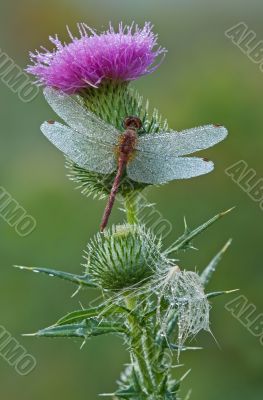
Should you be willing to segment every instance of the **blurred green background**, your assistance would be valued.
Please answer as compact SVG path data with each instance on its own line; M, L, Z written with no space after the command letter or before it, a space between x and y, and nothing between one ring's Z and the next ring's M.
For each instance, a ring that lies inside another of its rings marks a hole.
M74 30L76 22L81 21L97 28L105 27L110 19L113 23L151 20L159 34L159 43L170 50L164 62L157 72L136 82L136 87L168 119L170 126L178 130L211 122L223 123L230 131L227 141L204 153L216 163L215 173L185 182L174 182L160 188L152 188L147 195L150 202L156 202L162 215L172 223L173 231L166 240L167 245L182 232L184 215L191 227L198 224L220 211L236 205L235 211L212 227L195 242L199 250L182 255L181 266L201 270L230 236L234 240L210 286L212 290L238 288L256 307L255 317L263 312L262 291L263 270L262 259L262 224L263 214L258 203L253 202L224 172L225 168L242 159L262 177L263 72L224 35L224 31L242 20L256 33L258 41L263 40L262 1L232 1L146 0L142 1L98 0L1 1L0 19L1 47L22 69L28 62L28 51L43 45L49 48L48 35L57 33L66 40L66 23ZM84 198L65 177L63 157L40 133L39 126L42 121L55 116L40 94L32 103L24 103L0 81L0 119L1 123L0 168L0 183L37 221L37 228L28 237L22 238L0 218L1 292L1 323L37 360L37 368L25 378L20 376L0 357L1 399L16 400L50 399L61 398L67 400L96 399L98 393L114 391L115 381L128 357L119 339L111 336L95 338L80 351L80 341L40 339L21 337L20 333L31 332L51 324L60 316L79 307L79 301L88 306L91 294L85 290L74 299L70 298L74 288L69 284L49 278L12 269L13 264L54 267L77 273L81 271L82 253L87 241L97 230L105 202ZM192 398L198 400L258 400L263 398L263 348L255 337L224 308L230 297L213 300L212 329L220 345L220 350L210 335L201 333L195 343L205 347L204 351L183 354L181 360L185 365L177 374L193 368L182 387L182 399L190 388L193 388ZM111 222L123 220L123 215L115 208Z

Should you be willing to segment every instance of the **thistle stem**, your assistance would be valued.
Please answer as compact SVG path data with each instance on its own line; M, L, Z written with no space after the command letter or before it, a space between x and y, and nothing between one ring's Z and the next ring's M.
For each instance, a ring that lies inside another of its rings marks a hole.
M162 380L166 385L165 377L168 374L162 372L158 367L163 359L165 347L161 346L156 341L156 331L145 324L145 320L136 317L136 311L138 311L138 315L140 315L138 310L139 306L138 298L130 292L125 301L127 307L131 312L128 318L128 321L130 333L130 350L131 362L133 366L135 375L140 387L140 399L147 399L151 396L158 396L158 393L163 393L161 385ZM138 192L133 192L125 196L125 204L127 219L128 224L136 224L138 221ZM140 300L141 311L143 311L146 299L141 297Z
M128 223L132 225L137 223L138 222L137 213L137 206L138 198L136 192L132 192L128 194L126 194L125 199L125 205L127 220Z
M145 389L149 392L144 394L148 394L152 392L154 388L153 375L150 366L147 362L145 355L145 336L143 335L142 328L137 320L134 315L130 315L129 320L130 329L131 335L131 348L132 362L136 361L135 362L135 370L138 375L138 381L141 382L142 390ZM136 298L126 298L126 305L129 310L134 310L136 307Z

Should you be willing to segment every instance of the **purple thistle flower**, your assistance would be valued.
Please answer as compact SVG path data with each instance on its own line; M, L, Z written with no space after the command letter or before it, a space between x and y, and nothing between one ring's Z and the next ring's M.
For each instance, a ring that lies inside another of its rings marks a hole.
M152 32L152 25L146 22L143 29L134 24L130 26L124 26L120 22L118 31L116 32L110 23L108 31L98 34L84 23L78 24L80 37L74 37L68 28L68 32L72 42L68 44L62 43L57 36L50 37L50 41L57 47L51 52L42 47L43 52L30 53L30 58L33 64L28 66L26 71L37 77L37 83L46 86L50 86L71 94L91 86L98 87L103 80L130 81L152 72L159 66L165 54L165 48L157 47L157 35ZM162 55L161 61L156 63L157 58Z

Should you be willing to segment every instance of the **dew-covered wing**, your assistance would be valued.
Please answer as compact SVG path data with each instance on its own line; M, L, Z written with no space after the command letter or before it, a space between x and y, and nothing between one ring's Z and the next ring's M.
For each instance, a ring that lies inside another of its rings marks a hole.
M47 101L54 111L72 128L78 132L94 138L99 141L103 141L106 143L115 144L118 140L119 133L117 129L111 125L105 122L90 111L82 106L75 98L58 90L49 87L44 89L44 94Z
M130 178L135 181L152 184L161 184L176 179L186 179L208 173L213 170L213 163L210 161L205 161L204 159L195 157L172 157L160 155L160 154L153 157L149 154L138 152L133 160L130 161L127 167L127 173Z
M71 128L57 122L53 123L46 122L41 125L41 130L48 139L71 160L81 167L82 167L88 170L105 174L113 172L117 168L117 164L114 151L114 146L103 143L98 143L89 137L71 129Z
M227 130L224 126L210 125L205 125L207 126L198 127L178 132L174 131L162 133L150 134L143 136L138 139L137 149L142 151L161 154L162 155L167 155L180 156L189 154L211 147L224 139L227 135Z

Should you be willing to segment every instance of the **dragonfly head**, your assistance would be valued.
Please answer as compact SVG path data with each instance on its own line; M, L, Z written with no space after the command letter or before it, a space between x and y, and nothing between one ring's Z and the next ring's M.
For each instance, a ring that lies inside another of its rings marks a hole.
M123 121L123 125L125 129L130 129L139 130L142 126L142 122L139 117L133 116L127 116Z

